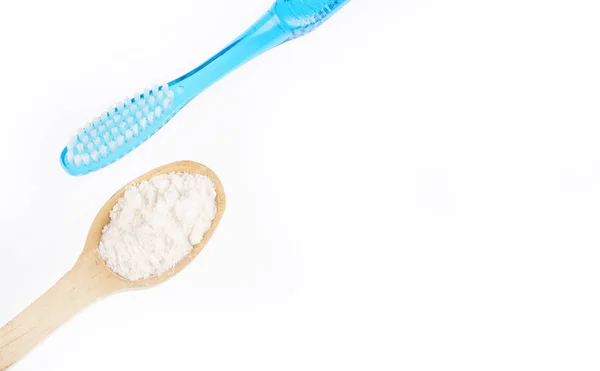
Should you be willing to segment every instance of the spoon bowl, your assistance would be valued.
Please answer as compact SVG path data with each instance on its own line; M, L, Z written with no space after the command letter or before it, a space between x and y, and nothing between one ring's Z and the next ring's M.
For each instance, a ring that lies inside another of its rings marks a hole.
M100 298L119 291L129 289L150 287L163 282L183 270L204 248L212 236L220 221L225 210L226 200L222 185L215 173L205 166L191 161L181 161L162 166L150 171L134 180L122 188L109 199L97 215L91 227L82 253L72 269L48 291L11 321L0 329L0 370L5 370L19 360L55 330L85 307ZM130 281L111 270L99 254L98 249L103 229L110 221L110 212L125 192L129 185L138 184L159 175L169 173L188 173L206 175L215 186L217 211L209 229L204 235L202 241L193 247L191 252L172 268L161 274L137 281Z
M110 198L98 213L90 229L85 245L85 247L80 259L93 259L111 274L115 280L121 281L123 288L144 287L152 286L163 282L181 271L200 253L212 236L220 221L225 210L226 200L223 187L219 179L215 173L204 165L190 161L181 161L159 167L144 174L123 187ZM98 252L98 248L102 234L103 228L108 224L110 219L109 214L118 201L124 194L128 186L138 184L160 175L171 173L187 173L204 175L208 177L215 186L216 196L217 211L210 228L205 234L201 242L193 247L191 252L181 260L172 268L160 275L136 281L130 281L122 277L108 268Z

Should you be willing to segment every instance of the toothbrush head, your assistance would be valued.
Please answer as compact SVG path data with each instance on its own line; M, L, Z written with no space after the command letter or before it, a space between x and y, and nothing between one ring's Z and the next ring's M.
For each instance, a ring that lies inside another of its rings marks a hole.
M166 124L171 117L177 112L176 91L166 84L160 87L156 86L123 101L115 105L84 127L78 130L76 134L70 141L61 153L60 161L64 169L71 175L84 175L108 166L123 157L144 142Z

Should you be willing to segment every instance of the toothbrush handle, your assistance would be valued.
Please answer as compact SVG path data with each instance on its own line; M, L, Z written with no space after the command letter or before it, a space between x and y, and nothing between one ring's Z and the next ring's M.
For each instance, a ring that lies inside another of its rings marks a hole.
M294 38L302 36L310 32L322 24L351 0L277 0L273 7L287 30L292 34Z
M82 256L73 269L68 273L43 295L2 328L0 328L0 370L5 370L18 361L53 332L57 328L64 323L89 304L101 297L118 289L118 282L108 275L106 270L94 258Z
M185 75L169 83L169 86L174 87L182 94L176 103L178 107L175 111L179 110L200 93L217 81L250 60L271 49L288 41L304 35L318 27L351 0L277 0L270 10L236 40L210 59Z
M264 15L242 35L232 43L210 59L195 69L183 76L169 83L170 86L177 86L177 88L183 90L183 97L182 105L184 105L204 90L220 79L250 60L267 51L287 41L291 38L288 32L280 27L280 22L276 14L271 10Z

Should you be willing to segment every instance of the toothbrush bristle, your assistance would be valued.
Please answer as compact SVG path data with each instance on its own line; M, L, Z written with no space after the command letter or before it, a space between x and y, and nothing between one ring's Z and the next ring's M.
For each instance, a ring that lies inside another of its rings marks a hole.
M154 86L134 95L134 96L116 104L98 117L77 130L76 135L71 138L63 152L62 159L63 165L68 172L75 175L81 175L104 167L119 159L141 144L165 124L175 112L175 101L176 93L182 92L181 88L174 89L166 84L161 86Z

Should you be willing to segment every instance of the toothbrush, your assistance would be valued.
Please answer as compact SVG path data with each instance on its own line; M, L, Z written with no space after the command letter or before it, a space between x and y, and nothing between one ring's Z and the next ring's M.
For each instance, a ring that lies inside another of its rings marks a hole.
M204 63L188 73L164 85L151 87L115 105L79 130L62 151L60 159L63 168L71 175L84 175L103 168L119 160L147 140L161 128L177 113L195 97L214 83L243 64L269 50L286 42L305 35L319 26L351 0L276 0L272 8L235 41Z

